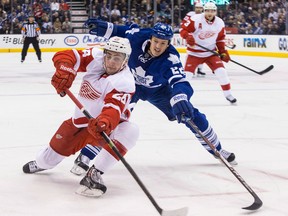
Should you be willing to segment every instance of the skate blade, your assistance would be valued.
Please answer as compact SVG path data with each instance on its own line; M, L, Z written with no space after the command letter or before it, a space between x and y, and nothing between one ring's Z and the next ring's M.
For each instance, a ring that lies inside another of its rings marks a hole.
M98 189L90 189L87 187L83 185L80 185L78 189L74 192L77 194L88 197L101 197L103 195L103 191L102 191Z
M70 171L72 173L79 176L86 174L86 170L82 168L75 164Z
M229 161L230 165L231 165L235 166L239 164L238 163L236 160L234 160L230 162Z
M204 78L206 74L197 74L197 77Z

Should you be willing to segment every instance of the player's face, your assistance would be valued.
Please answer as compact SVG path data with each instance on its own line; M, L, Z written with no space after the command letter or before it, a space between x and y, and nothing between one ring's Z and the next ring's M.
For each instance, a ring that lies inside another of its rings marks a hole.
M123 53L113 52L115 51L110 51L106 50L104 58L104 63L106 71L107 74L111 75L116 73L119 72L125 62L125 55Z
M152 53L152 56L157 57L161 55L166 50L169 45L169 40L160 39L153 36L152 35L150 47L149 50L151 55Z
M212 21L216 15L216 11L214 10L205 10L205 18L210 21Z
M201 14L203 12L203 8L201 7L195 7L195 14Z

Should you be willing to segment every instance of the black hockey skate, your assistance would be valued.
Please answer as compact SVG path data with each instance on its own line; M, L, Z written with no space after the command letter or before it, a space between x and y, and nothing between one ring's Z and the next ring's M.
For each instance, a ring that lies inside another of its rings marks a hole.
M26 173L30 174L33 173L39 172L44 170L46 169L43 169L39 168L39 167L36 162L37 161L31 161L27 163L23 166L23 172Z
M231 104L232 102L232 104L237 102L237 99L232 96L233 95L230 95L226 96L226 98Z
M80 186L76 191L76 193L84 196L93 197L99 197L103 195L106 192L107 188L104 184L103 180L101 176L101 172L95 168L94 164L93 166L91 166L86 175L80 182Z
M70 171L72 173L76 175L81 175L85 174L88 170L89 169L89 165L90 159L86 156L80 153L76 159L75 158L74 165Z
M202 76L202 77L206 75L206 73L202 72L198 67L197 72L197 76L200 76L198 77Z

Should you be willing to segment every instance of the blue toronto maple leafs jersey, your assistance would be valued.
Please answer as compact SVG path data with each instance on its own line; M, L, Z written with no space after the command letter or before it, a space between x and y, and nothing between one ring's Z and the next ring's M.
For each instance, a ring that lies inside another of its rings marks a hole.
M128 38L130 42L132 48L132 52L130 56L128 64L134 76L136 84L145 87L145 91L149 91L149 95L155 92L161 88L169 86L172 88L172 95L180 93L186 93L189 99L193 95L193 90L190 84L186 79L182 64L180 60L180 56L178 52L174 46L170 45L163 54L158 57L151 57L145 49L151 37L152 29L150 28L144 28L140 29L137 25L126 26L122 26L114 25L114 29L110 37L114 36L118 36Z

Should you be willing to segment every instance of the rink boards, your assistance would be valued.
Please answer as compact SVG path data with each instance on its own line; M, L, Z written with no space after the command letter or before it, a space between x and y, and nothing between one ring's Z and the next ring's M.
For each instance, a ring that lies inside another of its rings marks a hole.
M255 56L277 57L286 58L288 57L288 36L276 35L240 35L228 34L226 38L226 44L230 54L232 55ZM72 48L81 49L93 46L101 46L105 40L104 38L91 35L87 34L42 34L39 41L42 52L55 52L60 50ZM23 35L17 34L19 35L8 34L10 35L0 35L0 52L21 52L23 45L21 41ZM179 34L175 34L172 40L172 43L177 49L180 53L186 53L186 41L181 38ZM31 45L28 51L34 51ZM228 48L234 46L232 45L236 45L234 49Z

